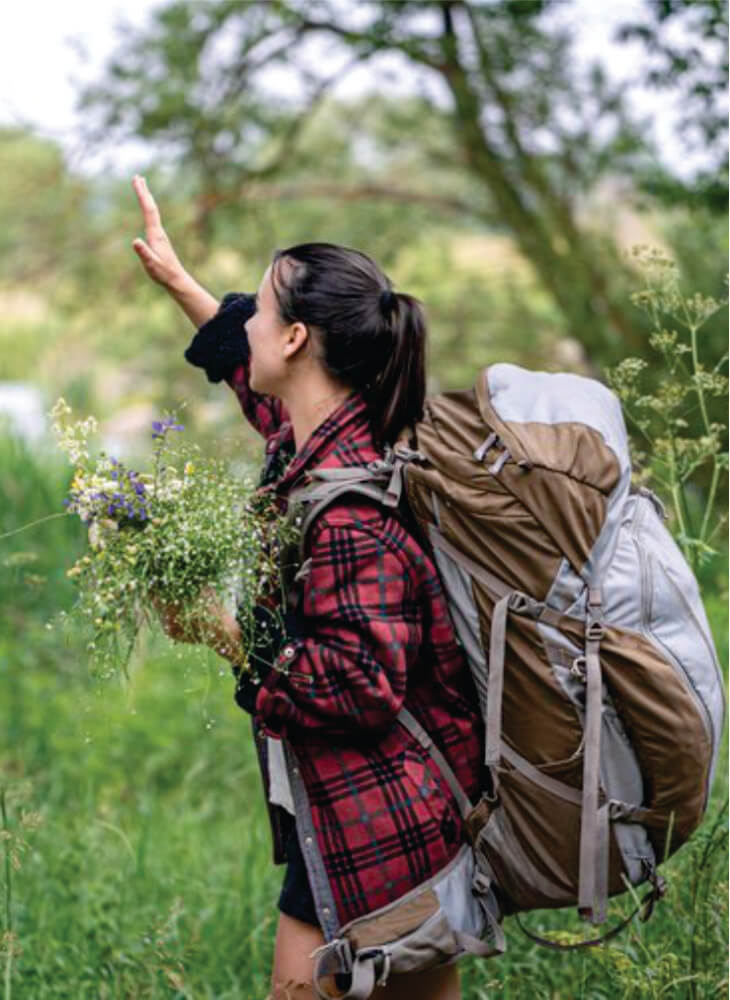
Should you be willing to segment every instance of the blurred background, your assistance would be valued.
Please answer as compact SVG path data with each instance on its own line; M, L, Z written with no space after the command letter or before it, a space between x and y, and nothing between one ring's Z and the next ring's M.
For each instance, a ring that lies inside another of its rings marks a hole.
M649 378L661 379L648 346L651 324L630 298L643 284L629 250L638 243L657 247L677 262L684 291L722 299L727 290L727 5L719 0L485 0L473 3L349 0L42 2L27 0L6 17L0 44L0 535L59 510L72 474L49 442L47 412L58 396L101 421L100 445L142 463L150 451L150 422L184 401L187 433L208 449L255 467L262 450L226 385L211 385L182 358L194 330L161 290L146 279L130 245L143 232L130 177L144 173L183 263L212 293L255 290L275 248L313 239L353 245L378 259L398 289L421 297L430 322L430 392L469 386L480 367L497 360L599 376L629 355L650 359ZM76 520L60 518L0 540L3 829L19 866L5 870L4 997L265 996L280 875L268 862L268 834L245 720L231 703L230 683L215 656L175 651L157 635L144 638L130 682L89 679L79 639L57 617L73 607L73 588L64 573L84 547L86 534ZM716 840L728 822L721 807L679 881L684 885L655 936L602 949L599 956L546 958L516 939L500 964L465 966L465 997L717 996L722 987L726 898ZM702 583L723 663L726 659L727 562L719 523L720 554L703 569ZM709 367L727 360L727 311L721 308L702 329L701 349ZM701 470L694 490L700 498L710 482ZM724 420L726 398L710 402Z

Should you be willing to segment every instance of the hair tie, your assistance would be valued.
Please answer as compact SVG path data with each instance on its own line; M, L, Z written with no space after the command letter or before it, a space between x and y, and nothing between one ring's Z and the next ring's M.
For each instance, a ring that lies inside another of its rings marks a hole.
M389 289L384 289L380 292L379 301L379 307L381 312L384 316L388 316L395 308L397 303L397 294Z

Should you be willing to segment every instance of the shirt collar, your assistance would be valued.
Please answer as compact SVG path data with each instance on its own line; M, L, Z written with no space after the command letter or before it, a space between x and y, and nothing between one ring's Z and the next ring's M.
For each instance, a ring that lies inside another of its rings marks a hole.
M294 456L276 484L276 493L286 494L308 470L322 464L331 467L365 464L377 457L379 453L375 447L370 427L367 403L361 393L355 390L317 426ZM294 438L289 433L290 441Z

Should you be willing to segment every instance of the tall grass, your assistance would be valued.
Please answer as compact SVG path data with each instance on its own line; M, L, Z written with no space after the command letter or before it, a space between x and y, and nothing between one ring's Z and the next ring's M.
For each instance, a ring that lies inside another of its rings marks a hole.
M15 942L3 998L90 998L216 998L220 1000L262 1000L266 996L277 913L275 905L282 872L271 864L269 831L247 717L234 705L228 668L212 654L202 661L154 636L148 637L128 682L91 680L74 633L45 626L74 596L65 572L84 544L84 529L71 518L60 518L0 541L0 596L3 612L0 634L0 787L5 793L7 842L17 847L17 864L2 876L2 913L10 891ZM508 951L501 959L462 963L463 998L706 998L726 995L727 938L727 752L723 749L711 805L703 827L664 868L670 890L647 925L636 923L616 941L587 953L556 953L535 947L507 920ZM16 440L0 439L0 534L59 508L67 480L66 468L28 453ZM722 661L727 659L727 595L715 587L707 601ZM568 925L569 915L531 914L529 926L545 930ZM633 904L629 898L611 904L615 920ZM4 941L1 967L5 971L9 943ZM40 826L27 820L40 812Z

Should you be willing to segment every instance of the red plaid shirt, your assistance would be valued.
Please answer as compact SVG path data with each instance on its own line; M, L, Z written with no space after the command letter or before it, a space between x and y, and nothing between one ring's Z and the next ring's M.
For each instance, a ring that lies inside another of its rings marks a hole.
M395 719L404 704L437 743L469 796L477 797L483 733L477 698L464 655L457 641L433 561L397 517L361 497L349 497L335 502L317 518L308 539L311 570L302 594L300 634L285 643L273 669L262 684L255 701L256 722L266 735L287 738L298 758L320 850L341 924L391 902L433 875L455 856L461 844L461 817L449 787L425 750ZM276 494L284 499L312 468L363 465L380 456L373 443L365 400L354 392L310 436L275 483ZM265 437L268 459L293 446L293 431L281 401L249 390L247 361L243 359L226 378L250 423Z

